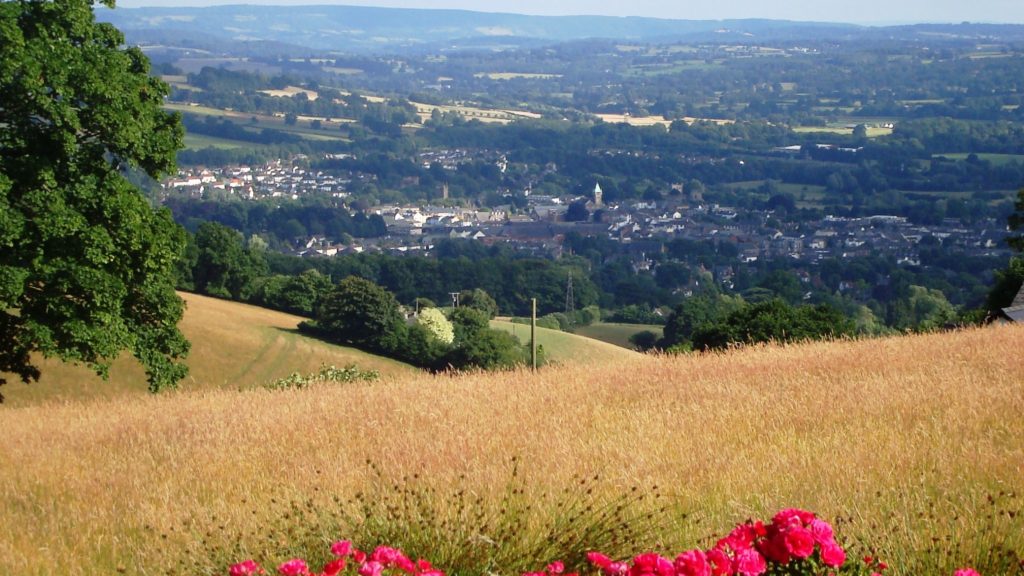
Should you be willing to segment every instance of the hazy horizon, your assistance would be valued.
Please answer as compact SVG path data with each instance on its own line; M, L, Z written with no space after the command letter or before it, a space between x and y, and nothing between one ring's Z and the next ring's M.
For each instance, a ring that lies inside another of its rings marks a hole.
M825 0L811 4L795 0L777 0L771 4L752 0L737 0L688 6L684 4L665 5L662 0L636 0L626 3L603 0L590 1L574 0L545 1L537 0L495 0L485 4L472 0L347 0L340 2L317 0L250 0L228 1L192 0L122 0L117 6L129 8L140 7L199 7L223 5L274 5L287 6L310 5L369 6L398 8L449 9L551 16L563 15L639 16L670 19L709 20L756 18L880 25L910 23L982 22L987 23L1024 23L1024 3L1017 0L977 0L968 4L958 0L913 0L897 4L888 0L864 0L860 2Z

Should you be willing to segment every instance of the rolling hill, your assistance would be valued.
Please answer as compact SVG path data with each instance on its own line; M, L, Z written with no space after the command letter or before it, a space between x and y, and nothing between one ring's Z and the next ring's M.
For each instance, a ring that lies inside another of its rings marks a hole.
M542 346L549 361L558 364L574 364L585 365L604 364L636 358L640 356L637 352L599 340L556 330L537 327L538 346ZM530 326L501 320L492 320L491 327L515 334L523 344L529 344Z
M299 334L295 328L303 318L262 308L182 292L187 306L181 329L193 345L188 361L191 373L180 385L181 390L229 389L252 388L297 371L305 373L313 372L323 364L341 366L354 363L360 368L379 370L384 378L413 373L416 369L405 364L357 350L333 345ZM104 381L85 367L65 364L55 360L43 360L41 381L27 386L14 380L4 387L6 403L16 406L49 401L61 401L148 393L143 369L129 354L112 365L109 381Z

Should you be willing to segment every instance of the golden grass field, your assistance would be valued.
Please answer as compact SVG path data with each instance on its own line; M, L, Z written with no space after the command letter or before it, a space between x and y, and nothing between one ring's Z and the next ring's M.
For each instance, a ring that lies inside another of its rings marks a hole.
M543 503L543 495L577 485L579 475L599 475L596 497L657 485L668 508L659 529L630 549L680 552L752 515L769 515L783 506L804 506L832 519L840 516L839 538L873 542L892 567L886 574L952 574L952 568L972 563L981 569L989 550L1024 555L1024 417L1024 327L991 327L950 333L780 347L753 347L720 354L669 357L635 356L595 366L560 366L539 371L452 376L415 373L377 382L280 392L206 389L171 395L127 395L57 404L0 407L0 574L164 574L202 568L202 550L233 547L223 558L206 556L211 573L226 573L226 560L254 556L270 567L292 555L313 552L288 549L288 535L310 523L291 513L284 519L281 502L306 501L312 510L335 494L345 499L370 486L372 461L387 482L417 473L417 483L443 491L462 490L488 505L509 482L510 457L518 457L523 488ZM316 537L326 543L346 529L329 523Z
M180 327L193 346L187 361L191 374L179 385L183 392L222 388L235 389L257 387L296 371L305 373L314 372L322 365L344 366L353 363L364 369L376 369L386 378L417 372L414 368L406 364L350 348L336 346L299 334L296 327L303 318L266 309L188 293L180 293L186 303L186 311ZM39 382L26 386L15 379L2 389L6 402L0 409L41 403L103 398L121 398L126 395L148 396L144 370L128 353L113 364L108 382L103 380L85 367L46 361L41 363L42 377Z

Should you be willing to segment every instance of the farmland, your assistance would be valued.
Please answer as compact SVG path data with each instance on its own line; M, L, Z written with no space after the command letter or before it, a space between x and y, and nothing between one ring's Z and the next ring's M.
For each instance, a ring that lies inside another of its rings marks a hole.
M250 556L271 564L298 554L310 554L338 536L370 539L369 527L346 524L342 511L356 492L384 499L393 486L410 485L426 507L452 518L452 489L472 493L476 509L495 511L510 480L512 456L518 459L517 483L539 503L550 502L544 495L574 488L581 476L597 476L588 498L613 499L632 488L661 494L658 520L608 553L681 550L748 517L791 505L809 507L838 522L840 538L877 547L895 574L947 574L967 563L993 574L1007 573L991 550L1024 553L1024 515L1018 513L1024 482L1024 397L1020 376L1024 329L996 327L941 334L778 347L753 347L722 354L673 357L632 356L590 367L563 365L546 370L457 376L408 374L383 382L284 392L215 389L157 396L112 394L88 400L4 408L0 421L8 439L0 450L0 573L224 573L227 562ZM474 534L436 525L429 534L397 520L394 544L445 566ZM497 540L490 555L509 558L522 543ZM540 523L557 512L539 505L530 516ZM526 558L541 566L551 558Z

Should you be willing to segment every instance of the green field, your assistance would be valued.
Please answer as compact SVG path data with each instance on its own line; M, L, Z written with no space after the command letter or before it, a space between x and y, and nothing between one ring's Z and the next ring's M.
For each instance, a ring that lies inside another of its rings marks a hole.
M187 361L191 372L180 386L182 390L247 389L257 387L293 372L312 373L323 364L341 366L353 363L363 369L377 369L386 378L418 372L415 368L399 362L353 349L333 345L299 334L295 328L303 318L252 306L182 292L187 308L180 328L193 345ZM127 356L114 361L109 380L105 382L86 368L49 360L41 361L42 379L28 386L17 382L4 386L5 405L20 406L49 401L72 401L148 395L144 372L134 358Z
M209 136L191 133L186 133L184 138L185 148L195 150L207 148L232 149L247 147L252 145L252 143Z
M575 364L593 365L625 360L638 356L636 352L598 340L557 330L537 327L537 344L542 347L547 358L554 363L570 365ZM491 323L492 328L503 330L517 336L522 343L529 344L531 326L494 319Z
M621 323L608 323L601 322L577 328L574 332L578 335L612 344L623 348L632 349L629 338L635 334L644 331L651 331L661 338L663 334L663 327L659 325L631 324Z
M987 161L996 166L1004 166L1011 163L1019 163L1024 162L1024 155L989 153L979 153L975 155L980 159ZM933 158L944 158L952 160L966 160L970 155L970 153L943 153L933 155Z
M826 127L814 126L801 126L793 127L792 130L797 133L826 133L852 135L853 129L844 125L837 126L831 125ZM891 135L894 129L875 126L867 126L867 137L874 138Z

